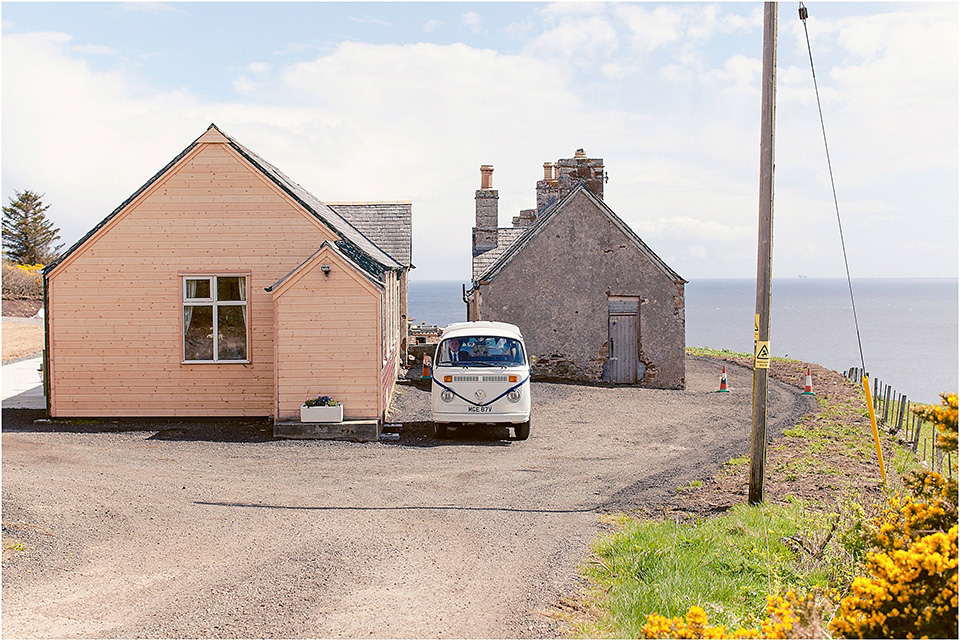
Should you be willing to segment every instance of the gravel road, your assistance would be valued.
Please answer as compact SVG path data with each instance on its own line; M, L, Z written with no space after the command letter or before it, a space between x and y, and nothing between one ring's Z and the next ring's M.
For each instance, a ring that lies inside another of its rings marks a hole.
M401 386L391 417L403 424L400 441L373 443L271 440L266 424L255 421L34 423L28 414L4 411L2 458L3 537L22 541L26 551L3 555L3 636L21 638L225 638L541 638L561 635L556 623L542 614L577 586L577 569L601 529L599 513L657 506L693 479L710 477L725 460L745 453L749 444L751 371L728 365L729 394L718 394L720 362L688 356L686 391L588 387L545 383L533 384L535 406L530 439L513 442L495 427L464 430L441 442L429 436L428 393L414 386ZM817 404L794 388L770 380L770 433L780 432Z

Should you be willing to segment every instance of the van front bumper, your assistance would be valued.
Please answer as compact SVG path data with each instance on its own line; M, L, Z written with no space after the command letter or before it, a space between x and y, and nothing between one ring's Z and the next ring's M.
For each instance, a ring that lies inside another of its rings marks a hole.
M482 411L490 408L476 408L481 411L472 412L468 411L445 412L433 411L433 422L445 424L519 424L526 423L529 419L529 412L512 412Z

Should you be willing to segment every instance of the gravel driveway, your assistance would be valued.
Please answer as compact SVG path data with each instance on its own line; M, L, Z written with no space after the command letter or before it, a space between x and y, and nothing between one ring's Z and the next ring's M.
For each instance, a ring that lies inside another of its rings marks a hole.
M27 551L4 556L2 581L3 637L488 638L556 637L562 632L542 613L577 586L577 568L601 528L597 514L664 504L678 486L712 475L725 460L745 453L749 444L751 371L728 365L731 394L718 394L720 362L688 356L686 392L535 383L533 425L527 442L510 441L494 427L465 430L442 442L429 437L428 393L413 386L401 386L391 417L404 423L399 442L274 441L259 422L110 422L34 423L15 412L5 411L2 441L3 535L23 542ZM817 403L771 379L769 421L777 433Z

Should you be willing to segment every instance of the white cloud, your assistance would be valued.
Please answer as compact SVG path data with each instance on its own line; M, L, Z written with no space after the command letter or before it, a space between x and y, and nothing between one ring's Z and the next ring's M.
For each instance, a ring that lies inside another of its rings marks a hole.
M606 57L616 51L619 45L616 32L607 20L601 17L569 17L562 20L560 24L536 38L527 49L545 57L570 61L585 66L593 65L592 57Z
M738 54L724 61L723 69L715 69L702 73L701 78L708 83L722 86L731 91L742 92L759 95L760 77L762 70L762 62L758 59Z
M481 17L477 12L469 11L462 15L462 23L475 32L479 32L482 27L482 21Z
M631 35L631 44L634 50L645 52L649 52L668 43L675 42L680 37L682 25L688 15L688 9L684 7L660 6L651 9L642 5L623 4L616 7L617 16L623 20Z
M438 20L434 19L429 19L421 28L422 33L430 33L442 27L442 22Z
M312 45L275 45L303 62L286 67L257 60L233 67L235 94L215 100L152 86L135 67L96 71L86 63L68 35L60 33L3 33L3 199L19 188L46 192L53 218L69 244L80 237L214 122L324 200L413 200L416 278L466 278L469 273L470 235L480 164L493 163L503 225L521 209L531 207L543 162L569 157L580 147L605 159L610 179L605 195L610 206L684 277L750 276L755 268L759 135L758 8L747 17L733 14L723 6L562 5L539 9L508 32L524 38L518 55L464 45L339 43L326 51ZM827 125L851 252L860 265L882 265L883 275L948 274L957 270L957 72L956 7L925 6L876 15L867 34L857 20L810 20ZM836 225L802 31L782 24L778 86L775 268L786 274L837 275ZM747 32L757 47L718 51L707 46L716 35ZM893 243L938 250L906 255ZM607 96L623 98L614 110Z
M233 87L236 92L242 95L250 95L256 87L256 83L246 76L241 76L233 81Z

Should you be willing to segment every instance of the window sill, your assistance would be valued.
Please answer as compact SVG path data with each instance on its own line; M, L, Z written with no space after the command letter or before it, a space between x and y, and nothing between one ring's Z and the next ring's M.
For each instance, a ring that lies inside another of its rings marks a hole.
M199 364L203 365L208 364L250 364L250 360L199 360L197 361L181 361L181 365L195 365Z

